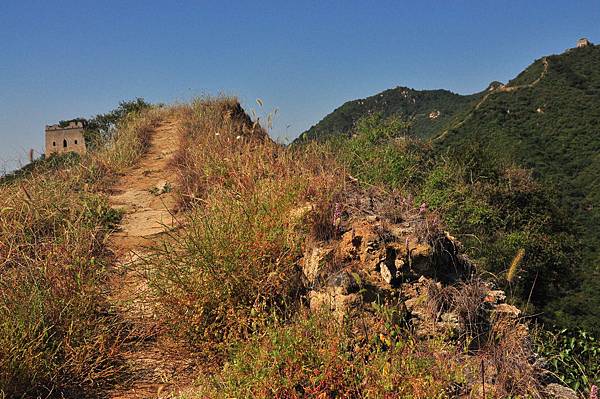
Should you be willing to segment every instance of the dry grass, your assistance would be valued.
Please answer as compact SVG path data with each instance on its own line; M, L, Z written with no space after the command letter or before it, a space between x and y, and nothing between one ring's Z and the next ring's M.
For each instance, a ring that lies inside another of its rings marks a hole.
M248 341L237 346L232 352L231 359L220 374L210 377L203 377L199 391L189 397L200 398L229 398L233 397L272 398L441 398L453 397L465 381L463 372L473 365L459 361L453 347L441 341L418 342L406 337L383 350L378 341L358 342L349 326L331 322L331 314L309 314L300 313L294 322L269 328L264 334L254 336Z
M428 312L432 320L437 320L443 312L451 312L457 315L462 328L463 333L456 343L459 346L463 346L473 364L480 364L479 368L472 368L469 378L473 384L471 389L483 398L482 380L487 384L488 393L494 397L511 398L540 398L540 376L541 370L536 364L527 328L521 321L504 316L490 317L490 308L483 300L488 289L481 280L474 279L455 286L439 287L433 283L428 289Z
M518 268L521 263L523 259L525 254L525 250L521 248L517 252L511 263L511 264L507 272L507 276L506 278L509 283L513 283L512 282L516 275L518 270Z
M236 100L231 98L200 99L182 111L181 145L174 164L178 172L181 204L188 210L181 229L175 231L151 260L151 282L159 296L167 323L176 335L185 337L202 356L208 373L201 376L197 397L387 397L442 398L476 393L481 359L498 359L488 383L498 392L523 395L536 393L532 383L509 367L510 359L499 352L514 345L515 361L524 361L527 347L513 336L495 331L500 327L484 322L483 306L484 286L478 281L430 293L435 299L435 312L455 311L468 331L462 342L421 341L390 319L376 318L358 338L352 322L344 324L331 323L332 315L311 315L304 312L302 297L304 288L298 264L304 242L335 238L337 212L357 194L359 189L347 186L347 174L322 147L284 148L272 142L261 129L241 114ZM437 221L425 218L424 236L438 235ZM467 343L479 338L477 351L469 352ZM400 312L391 303L382 312ZM520 380L519 385L509 386L511 375ZM411 204L404 204L416 215L421 212ZM498 342L498 347L486 347L492 339ZM372 197L373 206L386 201Z
M347 184L348 175L323 147L284 148L270 140L261 127L251 121L233 98L207 98L177 108L148 110L124 121L113 141L82 158L68 157L40 165L34 172L0 185L0 389L6 396L37 395L89 396L120 376L119 350L126 327L108 307L102 289L112 259L105 249L106 238L121 216L109 208L102 190L147 150L150 132L163 118L175 116L181 121L180 146L173 163L177 174L182 223L147 261L151 263L150 283L158 295L164 322L175 336L184 337L203 357L211 376L203 375L198 397L385 397L442 398L476 394L481 359L487 371L483 378L501 398L535 393L536 380L526 339L510 324L498 322L487 326L481 322L482 285L476 283L430 292L432 312L455 311L467 327L469 337L482 337L476 351L465 350L466 345L442 340L419 341L394 318L381 315L402 313L399 304L385 304L358 336L354 328L358 321L331 323L331 314L306 314L303 301L304 287L298 262L307 241L336 239L338 212L359 193ZM422 234L427 237L436 231L436 220L428 219ZM415 207L395 193L394 203L401 207Z
M147 151L150 143L150 134L159 122L177 113L178 109L174 107L168 108L153 108L147 109L139 113L132 113L128 115L122 120L117 128L113 138L105 143L101 144L97 150L90 155L90 161L93 166L103 170L107 170L111 173L121 173Z
M183 335L200 350L219 356L234 339L244 339L261 328L267 320L286 318L297 304L302 290L298 260L307 229L301 221L292 217L293 211L307 203L318 203L341 187L330 161L310 153L297 154L272 142L263 131L246 117L234 98L199 99L184 111L180 151L176 155L174 163L179 175L180 201L189 210L185 228L174 234L154 261L152 283L160 296L166 316L176 333Z
M485 365L485 376L493 385L497 397L524 397L541 398L541 370L534 360L534 355L528 330L525 326L514 320L501 319L495 321L491 327L486 344L478 354L482 359Z
M107 199L99 190L106 186L113 176L135 161L146 149L149 131L159 118L158 111L152 110L140 115L132 116L120 126L114 142L107 143L100 151L80 158L71 154L38 162L30 171L5 180L0 186L0 392L8 397L35 396L79 396L91 392L115 380L121 367L118 354L123 326L117 316L111 313L102 290L111 258L105 247L107 235L119 220L120 214L109 207Z

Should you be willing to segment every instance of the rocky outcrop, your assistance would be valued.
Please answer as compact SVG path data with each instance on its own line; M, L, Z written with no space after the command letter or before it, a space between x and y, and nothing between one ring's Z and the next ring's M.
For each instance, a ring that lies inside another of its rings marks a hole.
M338 319L371 311L373 303L397 303L419 336L424 337L442 334L453 337L500 320L517 320L520 315L519 309L504 302L506 297L503 291L494 289L493 285L473 279L475 266L461 251L461 244L447 233L440 231L428 231L425 237L423 224L428 222L423 215L396 224L371 215L355 217L346 222L335 239L327 242L317 242L307 248L301 264L308 291L307 298L311 309L316 310L325 308L334 312ZM526 335L527 330L524 324L521 328Z
M353 211L344 212L333 239L308 243L301 263L303 278L307 289L306 300L312 311L330 310L337 321L346 323L358 341L367 342L375 337L384 345L392 345L391 339L381 327L382 311L386 322L409 327L411 336L424 340L437 339L452 341L465 350L465 359L472 354L488 353L477 360L485 370L485 390L489 394L499 387L510 387L512 378L521 378L521 383L536 386L545 397L566 399L575 398L573 391L556 384L540 386L541 381L549 382L539 357L533 352L527 324L523 320L521 310L507 302L506 294L491 282L483 281L476 277L475 266L463 253L461 243L449 234L440 229L423 205L419 210L404 206L402 201L395 203L398 213L375 197L356 195ZM482 389L481 376L477 370L470 378L470 393ZM305 215L313 211L313 207L307 205L298 210L298 215Z

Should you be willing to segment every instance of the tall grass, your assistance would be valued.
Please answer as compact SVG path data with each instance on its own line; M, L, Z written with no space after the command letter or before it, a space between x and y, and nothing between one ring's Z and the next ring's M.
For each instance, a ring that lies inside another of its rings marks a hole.
M163 320L174 335L184 339L201 354L211 376L202 375L201 397L389 397L440 398L478 393L474 382L483 363L499 396L536 393L525 341L511 335L511 324L486 325L486 340L474 357L468 346L438 339L422 341L407 327L400 304L376 304L359 318L332 322L332 315L306 313L305 286L299 264L306 243L337 240L342 205L352 199L359 208L357 185L347 185L348 174L331 155L329 148L314 144L299 148L285 148L271 141L262 128L248 118L234 98L205 98L175 109L149 109L123 119L114 136L88 155L52 158L0 184L0 391L7 396L97 396L96 390L117 380L121 370L118 351L128 328L105 300L106 280L113 260L105 242L121 216L109 207L103 190L148 150L151 131L166 117L180 119L180 146L173 160L181 209L181 228L172 230L155 253L148 257L150 284L156 292ZM478 324L483 288L475 288L469 295L466 285L449 295L439 292L435 306L453 308L464 323ZM410 157L392 168L406 174L416 161ZM513 353L518 354L519 370L511 372ZM369 140L389 137L387 129Z
M151 133L158 123L168 117L173 118L177 112L176 108L150 108L137 112L126 114L123 118L117 125L116 129L110 140L105 141L97 144L98 149L92 154L92 161L109 170L113 173L120 173L126 168L130 166L142 155L146 152L149 146Z
M512 282L515 277L517 273L518 268L521 263L523 259L525 254L525 250L521 248L517 251L517 252L510 265L507 272L506 280L510 283L512 283Z
M257 331L267 320L287 318L302 292L301 275L298 262L308 226L292 216L295 209L330 197L330 193L340 189L344 182L336 173L336 167L331 160L309 153L297 154L272 142L261 129L247 118L234 98L196 100L184 113L181 132L181 146L173 161L179 178L180 202L189 209L185 228L173 234L155 260L151 282L158 292L166 316L176 333L186 336L193 345L215 355L222 354L232 339L242 339Z
M79 396L91 392L116 379L120 366L118 358L123 323L111 311L103 292L108 271L112 258L105 245L107 237L120 218L120 214L109 207L107 199L99 190L105 187L115 175L141 155L147 146L150 129L159 119L156 110L126 118L120 126L113 142L105 143L102 149L81 157L71 154L51 158L37 163L25 171L14 175L0 184L0 392L7 397L36 396Z

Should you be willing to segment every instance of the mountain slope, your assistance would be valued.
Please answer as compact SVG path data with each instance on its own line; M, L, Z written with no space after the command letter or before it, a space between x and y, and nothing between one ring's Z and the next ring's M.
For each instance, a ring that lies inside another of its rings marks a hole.
M600 262L600 168L600 46L589 45L538 59L506 85L493 83L484 91L467 97L441 90L433 91L418 91L402 88L391 89L366 99L347 102L303 134L299 140L320 139L342 134L349 135L358 132L356 121L374 113L380 113L383 117L396 116L412 121L411 134L419 138L430 139L436 154L452 153L459 160L474 149L492 158L499 165L515 164L532 170L534 177L556 195L565 212L574 224L583 249L579 253L582 259L579 280L580 289L553 306L554 318L569 320L578 325L592 326L599 315L600 303L598 273ZM429 118L430 113L440 110L438 118Z
M349 134L359 119L369 114L380 113L385 117L398 116L411 121L412 131L419 137L426 138L430 137L446 127L455 119L460 117L478 102L487 90L473 95L461 95L445 90L416 90L404 87L396 87L367 98L347 102L324 118L318 123L301 135L299 140L322 139L329 136L339 134ZM495 87L496 83L492 83L489 87Z
M585 48L575 49L561 55L551 56L537 61L509 83L508 87L530 81L538 74L547 58L548 71L538 83L515 91L496 90L474 113L472 117L459 127L451 129L439 142L443 147L456 147L475 140L484 140L486 145L507 156L535 169L538 174L563 187L572 186L584 186L598 179L598 154L600 147L600 46L591 46ZM586 189L569 194L583 198L587 196Z
M583 309L600 309L600 298L592 293L598 292L597 274L600 263L600 164L600 46L587 46L537 60L506 86L529 85L513 91L496 90L464 123L441 134L435 144L438 149L461 149L476 143L503 158L532 169L537 177L558 192L564 206L579 227L581 240L586 247L583 257L582 291L567 301L568 308L557 311L580 315ZM548 71L542 74L546 62Z

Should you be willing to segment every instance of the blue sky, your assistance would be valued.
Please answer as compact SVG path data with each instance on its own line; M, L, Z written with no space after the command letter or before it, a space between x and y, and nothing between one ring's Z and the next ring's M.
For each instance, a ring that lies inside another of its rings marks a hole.
M600 42L600 1L350 1L176 1L147 0L143 1L51 1L3 0L0 4L0 170L12 167L25 158L29 147L42 152L44 125L63 119L105 112L115 107L121 100L142 97L153 102L185 101L197 95L222 93L237 95L248 110L255 109L260 115L279 108L272 135L292 139L347 100L364 97L397 85L418 88L446 88L459 93L471 93L482 89L493 80L507 81L538 57L572 48L579 37L587 36L594 42ZM255 98L263 99L264 105L260 110Z

